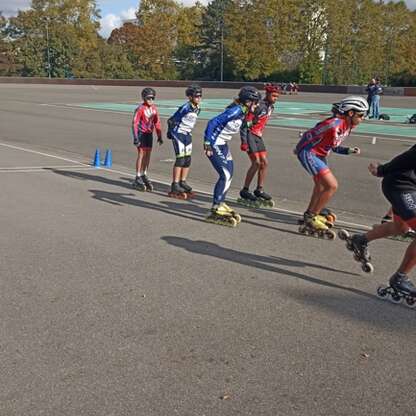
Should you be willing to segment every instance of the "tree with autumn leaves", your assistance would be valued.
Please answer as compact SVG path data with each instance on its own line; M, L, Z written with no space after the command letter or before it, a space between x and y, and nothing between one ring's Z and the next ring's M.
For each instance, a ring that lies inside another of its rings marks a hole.
M416 84L416 12L409 10L403 1L397 3L368 0L224 0L212 0L206 7L197 2L193 7L186 7L174 0L141 0L136 11L137 21L127 23L112 32L107 41L99 35L99 12L95 0L33 0L30 8L9 19L0 16L0 74L31 76L166 79L198 79L219 80L222 72L224 80L274 80L278 81L293 80L308 83L343 84L363 84L375 76L380 76L385 84Z

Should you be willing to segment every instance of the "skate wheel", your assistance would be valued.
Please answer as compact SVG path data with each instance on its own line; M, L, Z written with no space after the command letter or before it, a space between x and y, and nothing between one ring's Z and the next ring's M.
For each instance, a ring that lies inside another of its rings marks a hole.
M275 207L275 203L272 199L270 202L269 200L268 206L272 208Z
M237 222L237 224L241 223L242 217L238 214L234 214L234 218Z
M236 227L238 223L236 219L237 218L231 217L227 222L226 226L227 225L228 225L232 227Z
M327 230L325 233L325 235L328 240L332 240L336 239L336 234L335 232L331 230Z
M362 264L362 270L366 273L372 273L374 270L374 268L371 263L367 262Z
M339 238L344 241L347 241L350 236L349 232L347 230L343 229L341 229L340 231L339 229L338 236ZM348 246L347 247L348 249Z
M410 297L406 297L406 306L408 306L408 307L413 309L416 308L416 298L409 296Z
M337 218L335 214L331 213L330 212L327 216L327 220L333 224L334 224Z
M383 286L379 286L377 289L377 293L376 291L377 297L379 297L380 299L384 299L388 298L388 293L387 288Z
M389 300L393 303L395 304L399 304L401 303L403 298L398 293L394 292L395 293L391 293L390 296Z
M302 234L305 234L305 230L303 226L301 224L298 229L298 232Z

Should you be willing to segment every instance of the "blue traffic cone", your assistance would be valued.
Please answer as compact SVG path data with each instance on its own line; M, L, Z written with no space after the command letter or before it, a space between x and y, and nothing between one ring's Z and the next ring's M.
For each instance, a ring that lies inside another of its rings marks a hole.
M104 165L107 168L111 168L112 166L112 153L111 149L109 149L106 151Z
M100 150L97 148L95 152L94 158L93 161L93 165L95 168L99 168L100 166Z

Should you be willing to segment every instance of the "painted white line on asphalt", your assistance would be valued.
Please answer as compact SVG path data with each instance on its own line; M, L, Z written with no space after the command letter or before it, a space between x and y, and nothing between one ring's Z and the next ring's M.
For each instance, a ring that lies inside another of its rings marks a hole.
M4 171L25 170L47 169L65 169L70 168L87 169L91 168L90 166L86 166L68 165L57 165L49 166L51 165L47 165L43 166L35 166L15 167L0 167L0 171Z
M50 170L47 168L38 168L36 169L15 170L1 170L0 168L0 174L24 173L50 173ZM82 171L93 170L97 168L91 167L82 167L72 166L71 168L70 166L71 172L80 171ZM58 171L62 169L56 168L53 170Z
M90 167L90 165L74 160L67 158L62 157L49 154L17 146L12 145L0 142L0 146L2 146L16 150L24 151L25 152L39 155L54 158L56 159L65 161L84 166Z

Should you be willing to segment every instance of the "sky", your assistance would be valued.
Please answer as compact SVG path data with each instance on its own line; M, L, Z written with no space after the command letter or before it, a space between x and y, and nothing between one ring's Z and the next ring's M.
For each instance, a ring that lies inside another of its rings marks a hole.
M121 26L123 20L135 18L135 12L138 8L139 0L97 0L98 7L101 11L101 28L100 32L103 37L108 37L113 29ZM2 11L4 16L11 16L16 14L18 9L23 9L28 7L32 1L29 0L0 0L0 11ZM407 6L411 9L416 9L416 0L406 0ZM182 0L182 3L187 6L195 3L195 0ZM209 0L204 0L200 3L206 4Z

